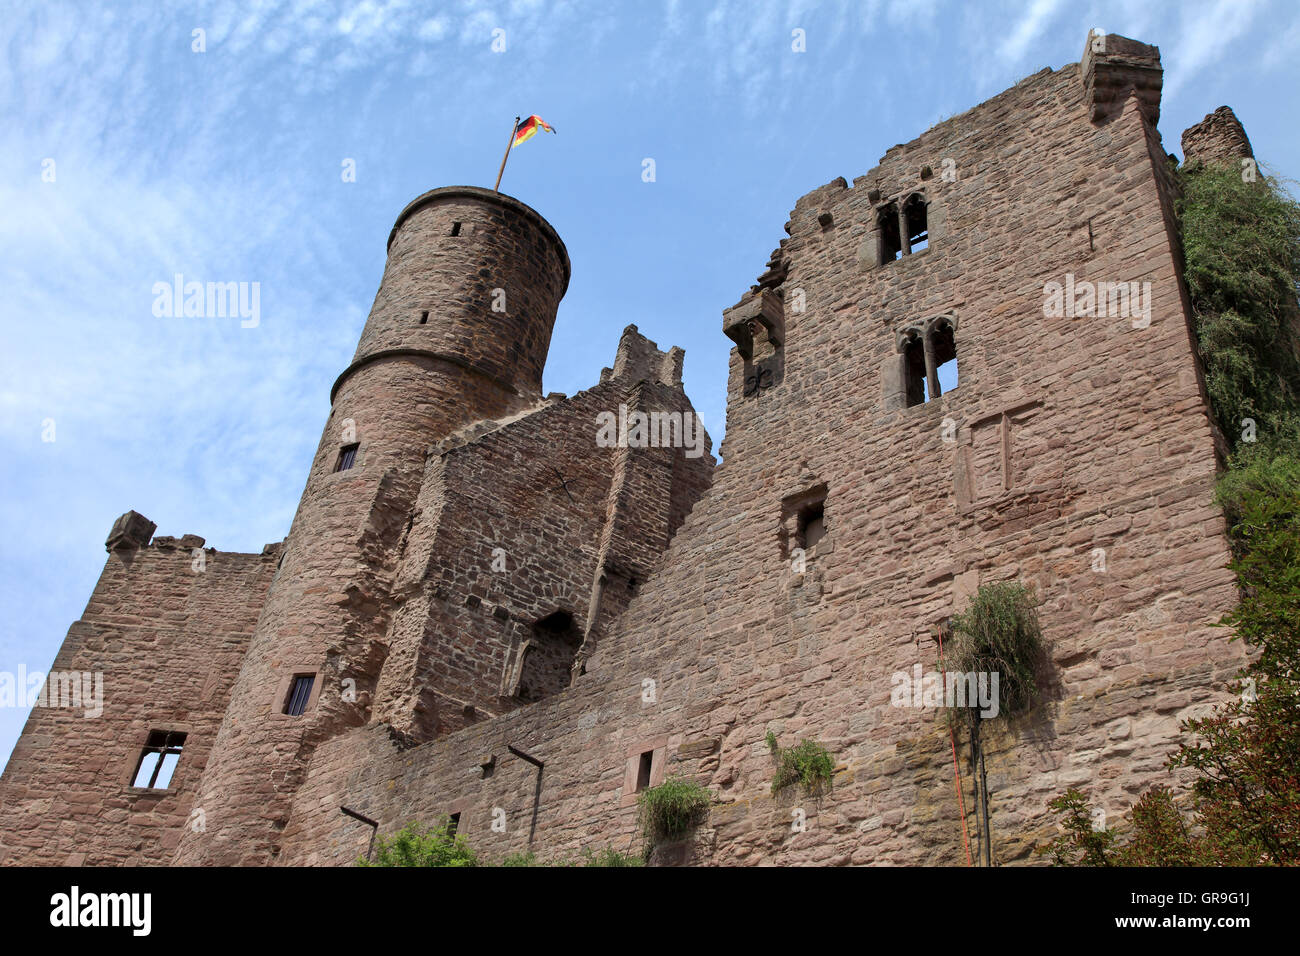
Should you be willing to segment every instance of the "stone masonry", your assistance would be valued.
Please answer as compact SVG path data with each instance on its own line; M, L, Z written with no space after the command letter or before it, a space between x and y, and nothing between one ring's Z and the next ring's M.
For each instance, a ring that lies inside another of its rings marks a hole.
M0 860L10 863L351 864L379 833L448 815L485 860L530 849L545 859L593 848L637 849L636 789L674 775L709 786L715 805L690 840L655 850L660 864L964 864L951 749L942 712L891 705L892 675L938 668L937 634L981 584L1016 579L1034 587L1048 652L1034 709L985 733L994 862L1023 862L1054 831L1046 801L1076 785L1114 815L1152 782L1182 783L1163 767L1182 721L1222 701L1244 653L1215 622L1236 602L1223 517L1212 501L1220 454L1194 345L1173 210L1174 188L1158 130L1161 69L1158 49L1123 37L1089 35L1081 63L1042 72L888 153L852 185L840 178L799 198L767 268L722 319L731 348L724 464L717 467L681 384L682 350L661 351L630 325L598 384L571 397L539 392L552 324L570 275L566 249L546 220L515 199L468 186L434 190L408 205L393 228L384 276L352 365L341 375L299 510L285 542L254 556L203 551L201 538L153 538L149 522L131 512L114 526L106 571L54 667L104 672L103 718L37 707L0 783ZM786 746L814 737L837 759L834 787L818 798L770 794L769 729ZM1231 111L1222 107L1183 137L1187 158L1234 163L1250 146ZM167 790L130 786L146 738L163 730L187 734ZM665 442L600 441L600 422L637 416L663 425ZM305 710L289 713L293 688L311 678ZM1053 284L1071 299L1067 313L1048 307ZM968 827L974 826L970 776L962 770ZM957 387L939 384L955 360Z

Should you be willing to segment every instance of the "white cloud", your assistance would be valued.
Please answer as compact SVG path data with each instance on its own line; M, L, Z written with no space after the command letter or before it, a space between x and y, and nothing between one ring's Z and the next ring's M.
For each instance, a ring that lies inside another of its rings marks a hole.
M1041 36L1048 27L1060 6L1063 0L1031 0L1029 6L1019 18L1013 30L997 48L997 55L1004 64L1011 66L1019 64L1029 50L1034 47Z

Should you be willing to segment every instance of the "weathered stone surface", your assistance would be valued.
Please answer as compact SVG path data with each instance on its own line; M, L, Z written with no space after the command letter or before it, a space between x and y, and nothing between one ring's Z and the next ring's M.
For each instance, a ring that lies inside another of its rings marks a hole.
M147 546L156 528L156 524L137 512L130 511L117 518L106 540L106 550L110 552L143 548Z
M1181 143L1185 163L1195 163L1240 165L1241 159L1254 159L1252 147L1242 125L1232 110L1226 106L1221 106L1212 113L1207 114L1204 120L1182 132Z
M544 858L607 846L637 850L635 785L646 753L652 775L691 778L714 790L715 807L692 838L656 851L656 862L674 864L876 864L965 862L947 726L936 710L891 705L894 674L938 668L938 629L985 582L1018 579L1036 588L1048 654L1034 711L985 731L995 861L1023 862L1052 829L1046 801L1076 784L1114 815L1151 782L1183 783L1163 768L1181 719L1222 699L1243 653L1215 623L1236 601L1223 518L1212 502L1217 453L1175 252L1172 188L1158 131L1160 68L1157 49L1112 35L1077 64L1042 72L888 153L852 186L840 178L798 199L779 247L723 326L732 336L725 466L677 448L598 445L597 416L626 410L687 415L680 349L664 352L630 326L598 384L571 397L541 394L541 369L569 261L551 227L516 200L459 187L422 196L398 218L382 284L354 362L336 384L332 410L289 538L259 556L209 554L209 570L243 569L197 590L182 546L114 554L59 660L102 662L109 676L168 685L156 709L97 724L36 711L0 785L7 816L0 843L4 861L121 862L348 864L368 847L370 828L340 807L379 822L380 833L457 812L460 830L488 860L530 847ZM817 797L770 793L769 729L784 742L815 737L835 755L835 786ZM1069 281L1149 283L1147 322L1126 314L1050 315L1045 286ZM959 385L917 405L906 331L951 316ZM120 787L149 729L191 728L176 786L164 794L124 794ZM884 263L881 208L913 199L926 209L930 236ZM302 716L282 713L291 679L309 672L318 683ZM356 444L354 467L336 472L343 448ZM203 830L183 825L191 808L204 810ZM965 809L975 806L962 753ZM203 707L182 713L200 681ZM157 689L130 684L128 701ZM166 634L167 655L147 642Z

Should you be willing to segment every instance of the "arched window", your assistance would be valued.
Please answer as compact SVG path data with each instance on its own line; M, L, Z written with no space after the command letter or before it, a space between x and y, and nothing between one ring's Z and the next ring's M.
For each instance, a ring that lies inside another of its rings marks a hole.
M904 363L905 403L907 407L924 403L926 399L925 385L926 375L925 353L923 335L917 330L909 330L909 334L905 339L903 347Z
M877 214L878 223L880 231L880 263L884 265L894 261L902 255L902 247L897 204L889 203L880 209Z
M952 315L941 315L905 329L899 336L899 351L902 357L902 406L909 407L925 403L939 397L946 387L949 391L957 385L957 354L955 338L956 320Z
M950 390L958 385L958 371L954 324L949 317L944 316L934 320L931 326L931 344L936 370L936 395L945 390Z
M913 193L904 203L903 218L907 240L905 247L907 252L917 252L927 248L929 239L927 213L927 204L923 196L918 193Z
M928 248L930 237L928 207L928 201L923 193L917 191L898 201L885 203L876 210L876 222L878 235L879 265L885 265L913 252L919 252Z
M582 635L569 612L561 610L549 615L533 625L523 662L521 675L516 695L524 703L532 703L549 697L567 688L571 679L574 659L581 644Z

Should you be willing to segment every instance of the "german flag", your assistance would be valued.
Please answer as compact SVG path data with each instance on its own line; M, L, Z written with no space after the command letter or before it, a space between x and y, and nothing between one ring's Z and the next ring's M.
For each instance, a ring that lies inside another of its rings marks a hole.
M511 148L517 147L535 135L539 128L551 133L556 131L537 115L533 114L523 121L517 127L512 141Z

